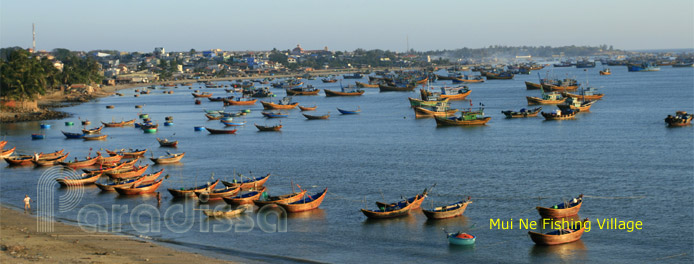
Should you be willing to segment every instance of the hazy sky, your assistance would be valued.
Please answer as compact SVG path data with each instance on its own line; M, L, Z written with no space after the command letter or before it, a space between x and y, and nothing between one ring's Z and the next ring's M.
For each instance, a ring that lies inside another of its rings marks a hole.
M317 0L189 1L163 0L80 1L0 0L0 47L31 47L31 24L36 22L37 50L49 50L60 48L83 50L108 49L151 52L154 47L163 47L168 51L203 50L217 48L225 50L251 50L290 49L300 43L305 49L321 49L327 45L331 50L376 49L405 51L409 35L409 47L418 50L452 49L464 47L477 48L492 45L548 45L552 46L608 44L620 49L694 48L694 0L653 0L507 1L499 0L473 1L403 0L395 1L361 0L339 1Z

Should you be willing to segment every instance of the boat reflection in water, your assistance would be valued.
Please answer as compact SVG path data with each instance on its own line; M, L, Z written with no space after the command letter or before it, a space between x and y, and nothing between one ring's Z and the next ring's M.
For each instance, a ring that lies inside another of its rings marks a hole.
M557 245L548 246L538 245L533 246L530 252L530 262L545 262L549 259L549 263L582 262L586 262L588 259L587 252L587 248L582 240L575 241L575 242Z
M465 215L461 215L456 217L451 218L439 219L427 219L424 223L424 228L435 228L439 230L442 228L446 228L448 230L453 231L457 231L457 229L464 228L468 227L469 223L469 219Z

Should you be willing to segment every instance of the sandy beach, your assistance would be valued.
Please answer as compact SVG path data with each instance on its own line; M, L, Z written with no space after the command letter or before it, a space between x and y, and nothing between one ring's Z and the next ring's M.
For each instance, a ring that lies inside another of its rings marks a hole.
M78 227L60 223L55 224L54 232L37 232L37 221L34 216L23 212L8 208L3 205L0 209L0 263L143 263L191 263L195 262L210 263L233 263L192 253L179 251L150 242L137 240L124 236L106 233L86 233Z

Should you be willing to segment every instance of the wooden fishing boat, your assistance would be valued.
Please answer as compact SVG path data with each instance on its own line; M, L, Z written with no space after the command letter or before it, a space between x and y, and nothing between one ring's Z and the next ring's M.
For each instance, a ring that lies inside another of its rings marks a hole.
M147 151L147 149L138 149L132 150L134 149L130 149L126 152L124 148L119 151L111 151L107 149L104 150L111 156L119 155L123 155L123 158L138 158L144 156L144 155Z
M436 207L432 210L422 210L425 215L428 219L442 219L456 217L461 215L465 212L466 208L473 201L468 198L468 200L459 201L459 202L440 207Z
M509 72L495 73L487 72L485 76L487 79L488 80L492 80L496 79L501 80L509 79L513 79L514 76L515 75Z
M437 126L467 126L484 125L491 120L491 117L485 117L482 108L478 111L465 111L461 112L461 117L457 117L453 116L454 117L442 116L434 116Z
M600 71L599 72L600 75L611 75L611 70L608 68L606 68Z
M86 141L106 140L108 136L109 135L101 134L99 135L89 135L83 136L83 139Z
M557 110L557 111L553 113L549 113L541 112L541 115L547 120L561 120L574 119L578 111L576 110L565 111Z
M147 174L144 175L131 178L122 178L122 180L135 179L142 178L143 180L143 182L149 182L154 181L163 173L164 169L160 169L159 171L153 173Z
M455 90L451 90L449 93L448 90L447 90L440 95L442 99L459 100L464 100L471 92L471 90L464 88L459 88ZM442 90L447 88L445 86Z
M103 125L96 128L88 129L82 129L83 134L99 134L103 128L104 127Z
M543 92L542 98L536 97L526 96L527 101L528 105L545 104L558 104L563 103L566 99L567 98L561 96L561 94L556 92L546 93Z
M191 93L194 98L208 98L212 96L212 93L207 92L203 92L201 93Z
M232 187L239 187L243 190L248 190L254 188L258 188L262 186L266 183L269 178L271 174L269 172L267 175L243 181L237 182L236 181L232 182L222 181L222 182L225 186Z
M571 97L570 97L562 104L558 104L557 107L563 111L573 110L577 110L581 112L589 112L591 107L596 101L581 101L575 98Z
M464 78L456 77L451 78L452 83L481 83L485 81L483 77L481 76L465 76Z
M98 159L98 156L93 158L87 157L87 159L79 161L80 160L75 159L74 161L68 162L59 162L60 165L68 167L75 169L83 167L88 167L94 165Z
M238 186L236 187L225 187L221 189L214 189L206 190L208 189L195 191L195 193L200 200L200 202L206 202L212 200L220 200L225 197L229 197L238 194L242 189Z
M296 88L287 88L285 89L288 96L299 95L318 95L318 94L320 91L320 89L310 88L304 88L298 87Z
M357 87L362 88L379 88L379 85L377 84L373 84L358 82L357 80L356 85Z
M63 154L64 149L63 149L50 153L39 153L39 159L50 159L62 156Z
M333 78L329 79L322 79L322 82L325 83L334 83L338 81L337 79Z
M163 139L157 138L157 140L160 145L160 147L173 147L173 148L177 147L178 141L169 141L169 140L165 138Z
M423 100L410 97L408 97L408 99L410 103L412 108L416 107L427 106L432 107L441 104L447 105L449 100L448 98L444 99L439 99L427 100Z
M447 238L450 244L454 245L463 246L467 246L474 245L476 237L476 236L465 233L459 232L455 233L447 233Z
M262 115L268 118L284 118L288 117L288 114L286 114L278 112L261 112Z
M342 114L357 114L361 112L360 107L359 109L359 106L357 110L348 110L337 108L338 111Z
M259 199L254 201L255 205L259 207L261 207L265 205L274 204L287 204L295 202L301 200L304 196L307 191L305 190L301 190L301 192L296 192L289 194L277 196L272 196L262 197Z
M59 162L61 162L65 160L69 154L69 152L61 156L54 158L45 159L45 158L37 160L33 159L32 160L33 163L37 166L52 166L59 165Z
M507 110L505 111L500 111L508 118L518 118L533 117L537 117L539 113L542 109L542 107L536 107L538 108L531 109L527 109L523 108L518 111Z
M222 198L225 202L229 204L234 205L253 204L255 200L258 200L263 193L264 192L265 192L267 188L263 186L256 190L247 192L233 197L226 197Z
M325 89L323 90L326 96L326 97L341 96L361 96L364 92L364 90L355 90L349 91L345 90L341 91L335 91L327 89Z
M185 155L185 152L181 153L177 153L163 156L160 156L156 158L149 158L156 164L167 164L179 162Z
M542 89L542 85L540 84L533 83L531 82L525 81L526 89L529 90L537 90Z
M242 122L230 122L222 120L221 122L226 126L244 126L246 123L246 121Z
M137 195L155 192L159 187L163 181L163 179L153 182L143 182L134 185L130 187L114 187L115 191L122 195Z
M224 116L220 114L215 115L207 114L204 115L209 119L207 120L219 120Z
M146 171L149 166L149 164L143 166L128 167L124 167L120 169L111 171L104 173L108 176L113 179L118 179L131 178L140 176Z
M228 99L229 100L233 99L233 96L229 96L231 97L208 97L207 99L212 102L217 102L224 101L224 99Z
M146 179L143 177L138 177L140 178L135 178L129 179L122 181L118 181L110 183L95 183L96 186L103 191L115 191L116 186L117 187L126 188L131 187L136 184L138 184L144 181Z
M134 125L134 124L136 120L134 119L131 120L118 122L114 122L108 123L101 121L102 125L106 127L120 127Z
M380 207L375 210L361 209L361 212L367 217L373 219L384 219L400 217L407 216L412 208L412 204L405 202L401 202L403 203L396 206L386 207Z
M199 186L187 188L181 188L175 189L171 188L167 189L174 197L179 198L186 197L188 196L195 197L195 192L200 191L213 190L220 181L218 178L216 181L211 183L209 182L205 184Z
M581 207L583 195L582 194L575 198L571 201L563 202L559 204L555 205L550 208L544 207L536 207L539 214L544 218L550 218L554 219L572 216L577 215Z
M291 109L296 108L299 104L299 102L290 103L282 104L283 103L278 104L270 102L260 101L264 108L265 109Z
M247 207L239 207L239 208L231 210L226 211L212 210L208 209L202 210L205 215L209 217L233 217L241 214L247 210Z
M307 107L301 106L300 105L298 106L301 111L313 111L317 109L317 106L309 107Z
M600 100L603 96L604 98L604 94L600 93L596 93L594 88L591 88L587 91L583 92L580 94L574 94L566 92L561 92L562 96L569 98L575 98L581 100Z
M67 177L63 178L56 178L56 180L60 185L64 187L67 186L81 186L90 184L94 184L99 178L102 174L94 174L94 175L83 173L80 178L72 179Z
M124 156L122 155L118 155L105 157L100 155L97 155L97 160L94 164L101 165L114 164L120 162L121 160Z
M242 98L236 98L236 100L223 100L225 105L254 105L258 100L259 99L254 99L246 98L240 97Z
M266 126L255 124L254 124L260 132L261 131L280 131L283 126L280 124L272 126Z
M82 133L76 133L61 131L67 139L79 139L83 138L84 134Z
M669 126L674 127L678 127L690 125L694 115L688 113L684 111L677 111L675 115L674 116L670 115L667 116L664 120L668 125Z
M542 85L542 89L545 91L573 91L578 89L579 85L556 85L548 83L543 83Z
M220 129L213 129L206 127L204 128L211 134L235 134L237 131L237 129L230 130Z
M582 236L585 230L586 224L585 224L588 220L587 218L573 225L573 228L569 229L565 229L555 230L551 232L545 234L532 231L528 232L533 242L539 245L556 245L560 244L569 243L579 240Z
M8 142L9 141L0 141L0 149L1 151L4 147Z
M393 203L376 202L377 207L395 207L400 206L406 203L411 205L411 209L416 209L420 207L423 200L427 197L428 189L425 189L422 193L406 199L395 203Z
M329 111L327 114L319 116L314 115L310 115L302 113L302 115L306 117L309 120L329 119L330 116Z
M26 166L31 165L33 164L34 156L24 155L22 156L10 156L3 159L11 166Z
M6 158L12 155L16 149L16 146L11 149L6 150L0 150L0 158ZM2 147L0 147L0 149L2 149Z
M102 166L101 168L97 169L82 169L83 172L90 174L104 174L107 172L115 171L121 169L125 167L129 167L128 168L132 167L134 163L128 162L122 162L124 163L115 164L111 166Z
M393 86L381 84L379 84L379 90L380 92L399 91L404 91L406 92L413 91L415 87L414 85L400 86Z
M282 207L289 213L301 212L306 211L312 210L318 208L324 199L327 193L328 188L326 188L321 192L317 193L311 196L304 196L304 198L291 203L283 203L277 204Z
M437 106L431 107L421 107L423 106L414 107L415 117L418 118L432 118L435 116L440 116L444 117L447 116L451 116L458 112L460 110L456 109L449 109L448 106L438 105Z

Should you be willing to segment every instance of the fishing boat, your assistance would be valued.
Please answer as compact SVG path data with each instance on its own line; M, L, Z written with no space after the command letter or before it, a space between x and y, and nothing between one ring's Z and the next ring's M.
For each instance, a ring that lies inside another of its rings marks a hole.
M84 173L79 177L75 179L73 179L68 177L62 178L57 178L55 179L60 185L64 187L69 186L81 186L90 184L94 184L99 178L102 174L96 174L92 175Z
M362 90L352 85L348 85L347 87L343 87L340 83L341 89L340 91L335 91L327 89L324 89L324 94L325 92L326 97L343 96L360 96L364 94L364 90Z
M144 182L134 185L130 187L114 187L115 191L122 195L139 195L143 194L152 193L156 191L159 187L163 181L161 178L160 180L152 182Z
M373 84L358 82L357 80L356 85L357 87L362 88L379 88L378 84Z
M450 79L454 84L457 83L480 83L485 81L483 77L481 76L473 76L465 75L463 76L453 77Z
M99 152L97 152L97 161L94 163L97 165L104 165L115 164L121 161L121 159L125 156L121 155L109 156L107 157L101 156Z
M194 98L208 98L212 96L212 93L207 92L203 92L201 93L191 93Z
M583 195L582 194L570 201L563 202L555 205L549 208L545 207L536 207L539 214L544 218L550 218L554 219L572 216L577 215L581 207Z
M547 120L561 120L574 119L576 115L578 112L578 110L573 110L563 111L559 109L558 108L555 112L549 113L541 112L541 115Z
M127 152L124 148L118 151L111 151L107 149L104 150L111 156L119 155L123 155L123 158L138 158L144 156L144 155L147 151L147 149L129 149Z
M32 165L35 158L32 156L26 155L22 155L24 156L10 156L3 159L11 166L25 166Z
M628 64L627 67L629 72L645 72L654 71L658 71L661 69L656 64L649 62L642 62L644 63L636 64Z
M288 117L288 114L286 114L278 112L261 112L262 115L268 118L284 118Z
M579 94L574 94L566 92L561 92L562 96L575 98L581 100L598 100L605 96L601 93L598 93L596 89L591 87L586 90L582 90Z
M275 196L263 196L259 199L254 201L256 206L261 207L265 205L276 204L286 204L295 202L301 200L304 196L307 191L302 189L300 192L295 192L290 194Z
M134 163L127 162L123 162L117 164L102 166L98 169L82 169L83 172L90 174L104 174L107 172L115 171L123 168L127 166L128 167L132 167Z
M253 105L259 100L257 99L253 99L245 97L241 97L239 98L234 99L236 100L228 99L224 99L224 105Z
M104 127L103 125L96 128L88 129L82 129L83 134L99 134L103 128Z
M207 98L209 101L216 102L224 101L224 99L232 100L233 98L233 96L229 96L231 97L209 97Z
M101 121L102 125L106 127L120 127L134 125L134 124L136 120L134 119L131 120L118 122L112 122L108 123Z
M427 197L428 189L424 189L422 193L398 202L394 203L375 202L378 207L396 207L402 205L406 203L411 205L411 209L415 209L420 208L420 206L424 199Z
M327 193L328 188L325 188L323 191L310 196L304 196L304 198L291 203L283 203L277 204L282 207L289 213L293 213L307 211L312 210L318 208L324 199Z
M181 153L177 153L156 157L158 158L149 158L156 164L168 164L180 162L179 161L185 156L185 152Z
M208 119L209 120L218 120L222 119L223 115L219 114L205 114L205 115Z
M359 107L355 110L348 110L337 108L337 109L340 113L344 115L353 114L359 114L361 111Z
M611 75L611 70L608 68L606 68L604 69L600 71L599 70L599 75Z
M440 98L444 99L455 100L464 100L471 92L472 91L467 88L467 86L461 86L457 87L441 87ZM427 91L427 93L431 93L429 92Z
M323 81L321 82L326 83L334 83L338 81L337 79L333 78L328 78L330 79L325 78L321 80Z
M448 97L444 99L440 97L438 93L437 92L436 96L424 96L422 97L426 99L418 99L410 97L408 97L408 99L412 108L416 107L427 106L431 107L436 105L441 104L447 105L449 100Z
M555 230L548 233L542 233L531 231L528 232L533 242L539 245L555 245L574 242L580 239L585 231L586 223L588 220L587 218L582 221L571 225L573 228Z
M61 156L53 158L47 158L49 159L44 158L36 160L37 159L32 159L32 162L37 166L52 166L59 165L59 162L61 162L65 160L69 154L69 152Z
M305 107L300 105L298 106L299 108L302 112L305 111L313 111L317 109L317 106L309 107Z
M230 122L222 120L221 122L226 126L243 126L247 123L245 121L243 122Z
M204 128L211 134L235 134L237 131L237 129L230 130L222 129L214 129L206 127Z
M684 111L677 111L675 115L673 115L675 116L669 115L664 119L668 126L674 127L678 127L690 125L693 117L694 117L694 115L688 113Z
M78 161L76 157L74 161L66 162L59 162L60 165L68 167L75 169L83 167L87 167L91 166L95 164L98 158L99 157L96 157L92 158L88 157L84 160L79 160Z
M12 155L16 149L16 146L11 149L6 150L0 150L0 158L6 158ZM0 149L2 149L2 147L0 147Z
M400 217L407 216L412 208L412 204L405 201L403 201L394 206L379 206L379 208L375 210L361 209L361 211L367 218L374 219L384 219Z
M65 136L68 139L80 139L85 135L82 133L76 133L61 131Z
M157 138L157 140L160 145L160 147L173 147L173 148L177 147L178 141L169 141L169 140L165 138L163 139Z
M237 195L232 197L226 197L222 198L225 202L232 205L236 205L253 204L255 200L258 200L262 194L266 191L267 188L263 186L258 188L260 189L248 191L242 194Z
M121 181L117 181L110 183L95 183L96 186L103 191L115 191L116 186L117 187L126 188L131 187L136 184L138 184L144 181L145 179L144 177L140 177L138 178L134 178Z
M92 123L88 120L81 120L81 124L84 126L89 125Z
M533 117L537 117L539 113L542 109L542 107L537 107L533 109L529 109L523 108L518 111L514 111L512 110L500 111L508 118L520 118Z
M526 89L529 90L537 90L542 89L542 85L540 84L533 83L531 82L525 81Z
M205 202L213 200L220 200L225 197L229 197L238 194L242 189L238 186L236 187L225 187L221 189L209 189L199 190L195 191L195 193L200 200L200 202Z
M261 101L262 106L263 105L264 109L292 109L298 106L300 104L297 102L291 103L291 97L285 97L278 102L280 103L276 103Z
M486 80L490 80L499 79L497 80L506 79L513 79L514 75L513 73L507 72L495 73L487 72L485 76L488 79Z
M202 210L205 215L209 217L233 217L241 214L247 210L247 207L239 207L239 208L231 210L226 211L214 210L208 209Z
M3 141L5 140L1 141L0 142L0 149L1 151L4 147L8 142L9 141Z
M343 79L362 79L363 77L363 75L359 73L354 73L350 75L343 75Z
M544 93L544 91L543 90L542 97L543 98L527 96L526 97L528 104L528 105L545 104L558 104L562 103L567 100L564 96L563 98L560 93L556 92Z
M327 114L318 116L314 115L310 115L303 113L301 114L304 116L309 120L316 120L325 119L329 119L330 116L329 111Z
M238 182L235 180L232 182L222 181L222 182L225 186L232 187L239 187L243 190L247 190L253 188L258 188L262 186L266 183L269 178L271 174L269 172L267 175Z
M101 135L87 135L83 136L83 138L85 141L89 141L106 140L108 136L109 135L102 134L104 135L99 134Z
M434 116L437 126L465 126L484 125L491 120L491 117L485 117L484 115L483 108L478 111L462 111L460 117Z
M432 107L422 106L414 107L415 118L432 118L435 116L449 116L453 115L459 111L458 109L450 109L447 104L438 104Z
M301 95L317 95L320 91L320 89L317 89L312 86L308 86L306 87L301 87L287 88L285 89L288 96Z
M415 87L414 85L410 85L410 84L403 86L395 86L383 84L379 84L379 91L381 92L400 91L404 91L406 92L413 91Z
M199 186L187 188L178 188L176 189L172 188L166 189L176 198L180 198L189 196L194 197L195 197L195 193L198 191L204 191L213 190L220 181L218 178L215 182L209 182L205 184Z
M145 174L143 175L130 178L121 178L121 180L125 180L142 178L144 180L141 182L149 182L154 181L163 173L164 169L160 169L159 171L148 174Z
M113 179L120 179L138 177L144 174L144 172L148 169L149 165L148 163L147 165L143 166L138 166L126 167L116 170L111 171L104 173L108 176Z
M475 243L476 236L465 233L459 232L455 233L447 233L447 238L449 242L451 245L466 246L474 245Z
M465 211L467 207L472 201L468 196L468 199L444 206L436 207L431 210L422 210L422 211L428 219L442 219L456 217L462 215Z
M582 101L572 97L568 97L565 103L559 104L556 106L563 111L573 110L577 110L581 112L589 112L591 107L596 101Z
M578 89L579 85L575 84L576 85L558 85L547 83L543 83L542 86L542 90L545 91L574 91Z
M254 124L260 132L261 131L280 131L283 126L280 124L272 126L266 126L255 124Z

